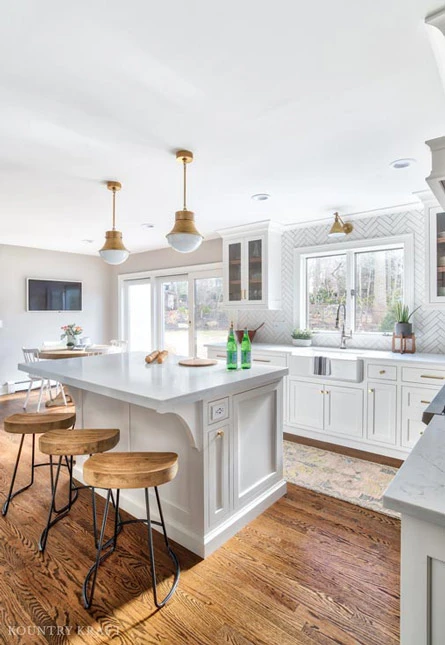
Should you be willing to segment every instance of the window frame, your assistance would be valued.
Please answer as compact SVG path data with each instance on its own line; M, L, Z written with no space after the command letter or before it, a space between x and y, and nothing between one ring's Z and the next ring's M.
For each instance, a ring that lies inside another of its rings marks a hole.
M412 233L384 238L375 238L368 240L359 240L327 244L317 246L296 248L294 252L294 308L293 315L294 327L307 328L307 290L306 259L313 257L341 255L346 255L346 318L345 325L347 329L351 329L353 334L359 336L365 336L375 335L379 336L388 335L388 332L368 332L355 330L355 310L354 301L355 295L351 295L355 285L355 254L364 251L388 250L392 248L403 248L404 254L404 293L403 302L412 310L414 303L414 242ZM338 334L338 330L314 330L314 333L329 334Z

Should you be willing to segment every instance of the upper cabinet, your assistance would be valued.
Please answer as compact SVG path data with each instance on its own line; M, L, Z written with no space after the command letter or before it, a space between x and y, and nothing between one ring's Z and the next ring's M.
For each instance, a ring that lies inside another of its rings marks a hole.
M249 225L236 227L218 231L223 239L223 264L224 306L242 309L281 309L281 238L282 228L278 225L269 221Z
M429 257L428 278L427 291L429 304L439 306L445 306L445 212L439 207L434 206L427 209L427 253Z

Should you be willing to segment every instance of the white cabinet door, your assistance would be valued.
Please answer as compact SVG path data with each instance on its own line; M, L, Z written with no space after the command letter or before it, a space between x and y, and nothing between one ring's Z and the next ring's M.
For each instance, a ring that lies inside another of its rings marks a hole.
M396 444L397 431L397 385L383 384L379 382L368 382L367 403L367 440L394 445Z
M324 404L325 390L322 384L307 383L289 378L288 391L288 396L289 424L304 428L316 430L323 430L323 408Z
M252 499L278 482L282 480L283 465L282 458L282 383L276 383L238 394L233 396L233 438L234 470L234 509L240 508L249 503Z
M207 479L208 485L207 496L208 519L207 523L209 527L215 526L223 520L231 509L230 472L229 470L230 466L229 452L230 444L230 425L226 424L207 431Z
M347 435L360 438L363 434L363 393L361 389L325 385L324 389L326 393L324 396L324 428L326 432L333 434Z
M426 427L422 420L423 413L438 391L438 389L404 386L402 388L402 447L407 448L412 448L423 433Z

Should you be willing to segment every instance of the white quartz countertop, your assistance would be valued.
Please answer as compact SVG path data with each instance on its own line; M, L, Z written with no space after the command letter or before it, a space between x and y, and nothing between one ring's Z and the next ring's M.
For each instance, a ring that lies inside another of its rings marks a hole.
M47 360L32 364L32 374L46 378L50 378L68 385L159 411L166 410L173 405L193 402L210 398L218 398L237 391L243 391L264 385L287 375L288 371L287 367L275 367L254 365L251 369L245 370L227 371L224 364L196 368L177 365L180 357L171 354L163 364L145 364L145 352L130 352L123 353L54 360ZM30 372L30 364L20 363L18 369L25 372Z
M404 354L394 353L390 351L376 350L370 350L366 349L349 347L345 350L335 347L312 346L310 347L299 347L291 345L284 345L252 342L252 349L259 352L264 351L271 351L279 353L284 353L296 356L319 356L342 355L346 357L348 354L363 359L370 359L382 361L394 361L402 363L422 363L437 364L445 367L445 354L422 353L408 354ZM226 343L207 344L206 347L225 350Z
M384 494L383 500L384 506L390 509L416 517L424 521L445 526L445 416L436 415L432 420L391 483Z

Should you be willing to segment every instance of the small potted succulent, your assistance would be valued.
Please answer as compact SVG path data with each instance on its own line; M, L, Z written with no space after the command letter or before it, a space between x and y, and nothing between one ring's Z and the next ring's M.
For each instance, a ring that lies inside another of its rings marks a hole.
M306 347L311 346L312 342L312 332L309 330L303 329L294 329L292 333L292 341L293 345Z
M396 311L395 333L396 335L404 337L410 336L412 333L412 324L410 320L413 315L420 307L418 307L411 312L410 313L408 305L403 305L400 301L396 303L395 313Z

